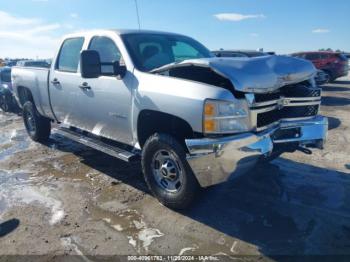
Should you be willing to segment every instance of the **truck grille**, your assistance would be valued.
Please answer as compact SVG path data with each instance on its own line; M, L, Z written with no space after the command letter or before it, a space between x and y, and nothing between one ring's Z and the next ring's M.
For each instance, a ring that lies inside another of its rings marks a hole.
M276 92L265 94L248 94L252 97L247 101L254 101L250 103L251 117L254 126L256 127L257 131L264 129L282 120L305 118L317 116L321 100L321 89L312 87L306 82L287 86L281 88Z
M257 127L259 128L270 125L271 124L277 122L282 119L288 119L288 118L292 119L296 118L309 117L317 115L319 106L317 105L313 105L309 106L305 106L288 108L288 107L283 108L280 110L277 109L263 113L258 114L257 121Z
M275 92L266 94L256 94L255 97L255 102L257 103L269 101L278 99L282 96L287 97L299 97L297 98L306 97L320 97L321 95L321 89L317 88L311 88L307 85L301 84L303 85L294 85L282 87L282 88Z

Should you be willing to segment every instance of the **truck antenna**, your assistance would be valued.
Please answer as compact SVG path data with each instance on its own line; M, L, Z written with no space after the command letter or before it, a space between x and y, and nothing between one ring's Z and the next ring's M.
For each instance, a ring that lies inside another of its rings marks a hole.
M138 4L137 0L135 0L135 5L137 17L138 25L140 31L141 28L140 20L139 11Z

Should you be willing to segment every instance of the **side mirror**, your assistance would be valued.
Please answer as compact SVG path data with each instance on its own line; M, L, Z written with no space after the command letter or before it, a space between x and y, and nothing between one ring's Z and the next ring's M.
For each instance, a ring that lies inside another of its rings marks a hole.
M119 61L115 61L114 63L113 61L113 67L114 75L116 75L118 79L123 79L125 77L127 70L126 66L124 65L120 65L120 62Z
M83 78L96 78L100 76L101 74L101 67L100 56L98 52L94 50L85 50L81 52L80 61L81 65L80 66L81 70L81 74Z

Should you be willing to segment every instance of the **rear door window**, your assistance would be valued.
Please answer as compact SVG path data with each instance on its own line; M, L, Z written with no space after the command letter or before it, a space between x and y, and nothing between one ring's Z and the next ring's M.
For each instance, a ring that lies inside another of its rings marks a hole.
M71 38L64 41L61 48L57 62L56 67L57 70L62 71L68 72L72 72L76 73L77 71L80 59L80 53L82 49L84 42L84 38L82 37L78 37L80 38Z

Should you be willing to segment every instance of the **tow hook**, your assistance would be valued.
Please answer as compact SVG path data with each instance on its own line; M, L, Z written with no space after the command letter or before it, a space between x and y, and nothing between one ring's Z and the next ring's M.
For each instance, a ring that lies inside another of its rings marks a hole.
M305 147L299 146L296 148L296 150L304 153L308 155L311 155L312 153L313 152L309 149Z

